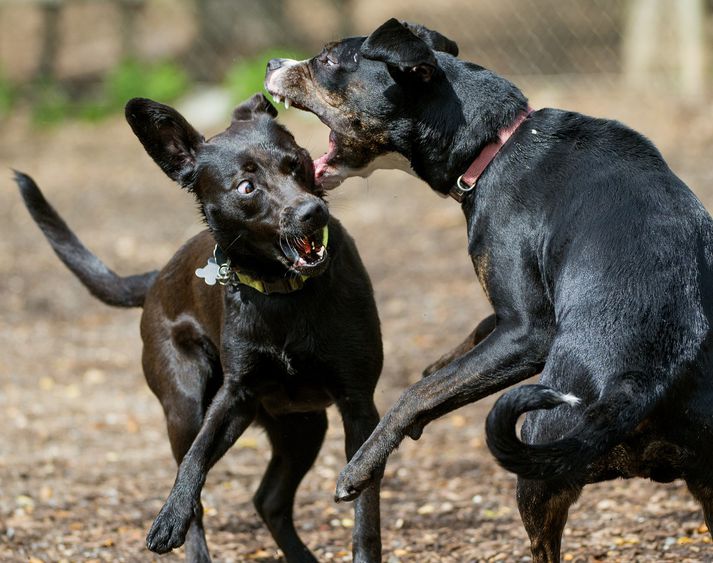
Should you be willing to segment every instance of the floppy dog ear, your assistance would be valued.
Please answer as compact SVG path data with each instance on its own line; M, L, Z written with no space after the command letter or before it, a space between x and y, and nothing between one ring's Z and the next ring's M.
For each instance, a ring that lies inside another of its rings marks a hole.
M397 82L416 79L425 82L430 81L438 66L432 50L426 42L414 34L397 20L392 18L378 28L366 39L361 48L361 53L364 58L379 61L386 63L392 76Z
M277 117L278 113L276 108L271 103L263 94L260 93L253 96L235 108L233 112L233 121L249 121L255 119L256 116L260 114L267 114L273 118Z
M144 98L134 98L127 103L125 109L125 115L129 124L149 155L169 177L184 187L188 187L192 182L195 169L197 148L204 142L203 136L199 133L174 109L169 106Z
M456 42L448 38L436 31L431 30L424 26L419 24L414 24L403 21L401 23L415 35L428 44L433 50L447 53L457 57L459 52L459 48Z

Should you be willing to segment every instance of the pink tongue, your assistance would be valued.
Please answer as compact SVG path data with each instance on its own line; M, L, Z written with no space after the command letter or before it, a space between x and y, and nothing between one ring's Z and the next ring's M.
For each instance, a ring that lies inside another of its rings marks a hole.
M328 159L329 153L325 153L322 157L313 161L315 179L318 179L322 177L326 171L328 167L327 161Z
M333 156L336 151L336 145L330 131L328 151L323 155L319 158L313 161L315 179L321 178L327 171L329 167L328 160Z

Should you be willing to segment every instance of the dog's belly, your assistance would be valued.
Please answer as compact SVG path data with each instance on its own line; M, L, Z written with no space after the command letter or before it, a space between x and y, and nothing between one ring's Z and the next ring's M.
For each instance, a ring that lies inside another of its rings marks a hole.
M267 412L275 416L293 413L318 411L326 409L333 403L333 399L323 386L307 382L294 385L277 385L261 397L261 403Z

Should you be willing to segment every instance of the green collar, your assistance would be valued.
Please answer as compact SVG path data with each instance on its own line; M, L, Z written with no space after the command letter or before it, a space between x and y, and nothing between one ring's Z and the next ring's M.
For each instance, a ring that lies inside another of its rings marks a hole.
M195 270L196 275L204 280L206 284L213 285L217 282L222 285L228 285L234 287L245 285L267 295L276 293L287 294L301 289L310 276L304 275L272 281L258 279L236 270L232 268L230 260L223 252L217 244L214 249L213 257L209 258L206 267ZM328 243L328 226L323 227L322 245L326 248Z

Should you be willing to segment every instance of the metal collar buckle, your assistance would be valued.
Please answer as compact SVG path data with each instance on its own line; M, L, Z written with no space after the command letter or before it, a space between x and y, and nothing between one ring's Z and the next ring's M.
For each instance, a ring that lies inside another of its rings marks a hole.
M218 271L215 277L216 281L221 285L237 285L237 275L232 269L230 259L223 255L222 251L217 244L214 249L213 257L218 267Z
M468 186L463 180L463 174L457 178L455 185L450 189L448 195L461 204L466 195L472 191L475 187L475 182L472 186Z

